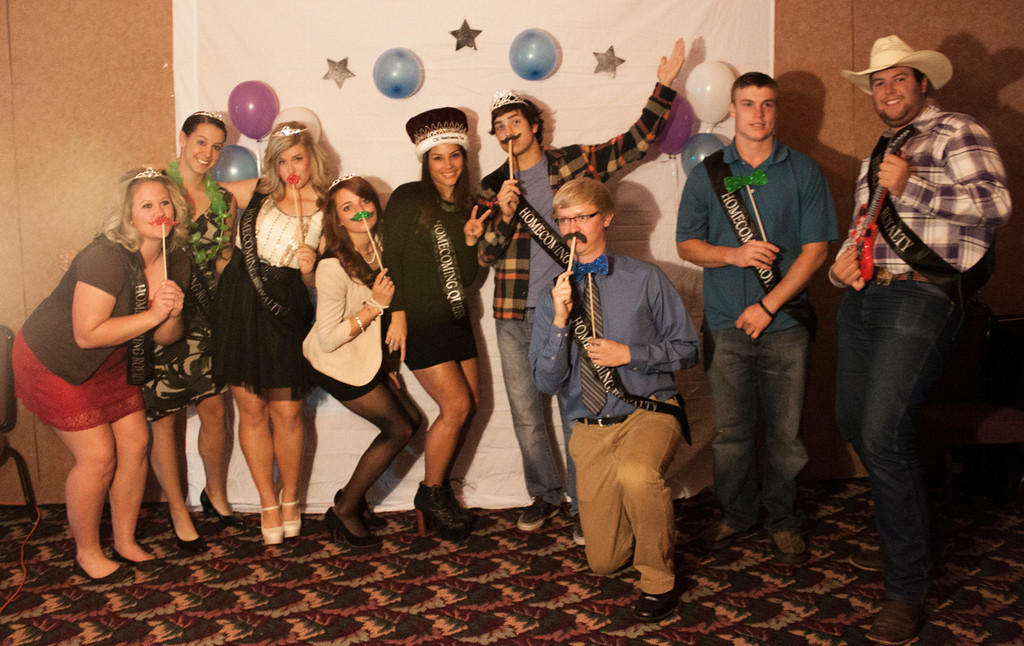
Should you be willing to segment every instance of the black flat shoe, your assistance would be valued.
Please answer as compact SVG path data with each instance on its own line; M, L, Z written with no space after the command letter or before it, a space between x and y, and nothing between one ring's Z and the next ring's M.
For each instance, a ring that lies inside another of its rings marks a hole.
M75 558L72 570L73 574L83 577L88 583L99 584L110 584L126 582L134 577L131 567L120 566L112 572L102 577L94 577L88 574Z
M345 542L350 546L357 549L367 549L380 546L383 542L380 537L370 533L365 536L360 536L353 534L341 520L337 516L332 508L328 508L324 515L324 523L328 531L332 536L336 542ZM339 541L339 535L343 537L344 541Z
M366 528L370 531L379 530L384 528L388 525L388 521L376 515L368 506L364 498L360 504L360 512L362 520ZM344 489L338 489L334 497L334 502L335 506L339 505Z
M226 515L220 513L214 506L210 500L204 487L200 495L200 502L205 516L210 517L216 517L219 522L223 525L231 527L240 527L244 526L244 521L233 513Z
M163 565L160 559L155 558L144 561L135 561L127 558L114 549L111 558L115 561L127 565L129 568L118 568L121 569L129 569L133 568L141 572L148 573L154 572L162 569Z
M635 605L634 616L638 621L645 622L659 622L669 616L676 609L677 601L674 591L671 591L659 594L653 594L641 593Z

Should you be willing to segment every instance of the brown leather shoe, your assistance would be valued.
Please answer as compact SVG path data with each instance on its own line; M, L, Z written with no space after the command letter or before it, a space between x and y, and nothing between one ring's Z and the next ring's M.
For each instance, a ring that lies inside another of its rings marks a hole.
M877 643L889 645L898 645L907 643L916 638L921 629L924 616L922 604L897 600L887 599L876 616L872 625L866 634L867 639Z
M739 532L722 521L718 522L704 530L698 538L698 544L701 549L710 552L714 552L722 549L730 545L740 534Z
M794 564L801 563L807 560L809 555L805 542L798 531L792 530L786 530L771 534L773 545L773 552L777 560L784 563Z
M881 571L882 567L882 554L880 549L874 548L865 548L851 554L848 558L848 562L858 568L867 571Z

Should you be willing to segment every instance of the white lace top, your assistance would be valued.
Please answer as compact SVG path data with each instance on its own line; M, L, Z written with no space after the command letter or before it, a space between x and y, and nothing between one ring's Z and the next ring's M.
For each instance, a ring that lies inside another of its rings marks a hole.
M299 217L287 214L280 210L274 201L268 197L262 205L255 224L256 229L257 247L260 259L273 266L298 269L297 254L297 243L300 238L300 227L305 229L305 243L317 250L321 235L323 214L319 210L312 214Z

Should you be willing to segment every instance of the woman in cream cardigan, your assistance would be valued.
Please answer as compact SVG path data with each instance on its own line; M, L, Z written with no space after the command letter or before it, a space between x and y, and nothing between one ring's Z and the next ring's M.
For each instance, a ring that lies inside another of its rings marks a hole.
M369 183L361 177L344 177L334 183L328 193L323 232L326 247L315 273L317 293L316 323L303 344L303 353L314 369L313 381L354 412L379 428L380 433L364 452L346 486L335 494L335 505L325 512L324 523L335 538L357 548L370 548L380 545L381 540L367 525L382 526L382 522L368 515L364 495L409 441L419 423L412 420L386 383L387 375L383 367L383 316L393 297L395 285L381 266L381 238L378 225L382 210L377 194Z

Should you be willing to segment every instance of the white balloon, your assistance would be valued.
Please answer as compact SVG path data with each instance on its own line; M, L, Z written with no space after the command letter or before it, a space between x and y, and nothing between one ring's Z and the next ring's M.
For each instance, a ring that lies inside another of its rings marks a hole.
M700 64L693 68L686 81L685 86L687 97L694 109L695 114L702 123L711 124L718 123L727 117L729 108L731 87L736 78L732 69L726 64L720 61L709 61Z
M303 107L290 107L282 110L278 113L274 120L272 129L282 122L291 121L297 121L306 125L309 129L314 142L319 142L321 135L321 127L320 122L316 114L307 108Z

